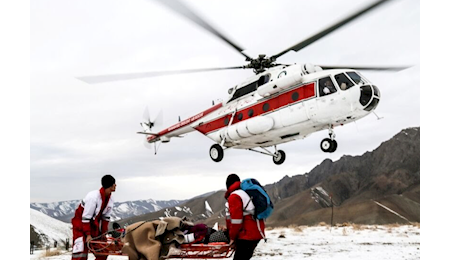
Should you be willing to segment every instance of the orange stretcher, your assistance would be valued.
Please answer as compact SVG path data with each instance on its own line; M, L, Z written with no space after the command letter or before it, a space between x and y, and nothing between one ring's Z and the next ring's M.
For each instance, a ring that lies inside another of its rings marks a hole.
M121 242L120 238L109 238L105 240L107 241L101 240L92 240L89 242L87 244L89 251L95 255L103 256L114 255L125 255L122 252L123 243Z

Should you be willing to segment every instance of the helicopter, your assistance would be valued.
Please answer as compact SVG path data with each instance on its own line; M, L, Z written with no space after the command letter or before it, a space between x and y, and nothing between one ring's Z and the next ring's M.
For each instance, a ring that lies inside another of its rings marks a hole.
M392 0L379 0L306 39L272 56L261 54L254 58L244 53L245 50L222 34L180 1L154 0L183 16L219 38L245 57L246 65L229 67L119 74L79 77L78 79L91 84L175 74L223 70L252 69L255 74L228 90L228 99L192 116L164 129L157 132L152 131L157 121L148 119L140 124L144 130L137 133L146 135L146 143L168 143L174 137L182 137L189 132L198 131L215 142L209 149L210 159L219 163L224 157L224 151L230 148L243 149L270 156L276 165L282 164L286 158L286 153L282 150L278 149L276 145L305 138L316 131L328 130L328 136L320 142L321 151L329 153L335 152L338 146L333 128L356 121L374 112L381 99L380 89L361 74L360 70L387 70L398 71L408 67L329 66L306 63L300 64L281 64L276 62L279 57L291 51L298 51L381 5ZM274 151L268 150L272 146Z

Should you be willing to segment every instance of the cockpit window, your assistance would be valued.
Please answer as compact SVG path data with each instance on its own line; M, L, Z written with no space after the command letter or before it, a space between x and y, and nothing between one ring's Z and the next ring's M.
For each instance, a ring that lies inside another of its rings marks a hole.
M328 95L336 92L337 91L331 79L331 77L326 77L319 80L319 95L322 96Z
M347 72L348 76L350 76L351 79L358 85L362 85L367 83L360 75L355 72Z
M341 90L346 90L350 88L354 85L344 73L339 74L335 75L335 79L337 83Z

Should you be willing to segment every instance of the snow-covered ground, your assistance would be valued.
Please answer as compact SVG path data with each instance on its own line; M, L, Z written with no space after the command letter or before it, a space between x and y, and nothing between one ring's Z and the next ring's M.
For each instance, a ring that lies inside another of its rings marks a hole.
M334 227L331 229L325 226L309 227L301 227L266 229L267 243L261 241L256 250L253 259L258 260L268 259L272 260L317 259L341 259L345 260L354 259L362 260L403 259L420 259L420 227L411 225L397 226L393 225L381 226L366 226L355 225L344 227ZM68 260L72 258L70 252L63 251L61 255L49 257L43 256L44 251L35 251L35 255L30 255L30 259L49 260ZM109 256L108 260L120 260L127 259L127 256ZM89 260L95 259L93 255L89 254Z

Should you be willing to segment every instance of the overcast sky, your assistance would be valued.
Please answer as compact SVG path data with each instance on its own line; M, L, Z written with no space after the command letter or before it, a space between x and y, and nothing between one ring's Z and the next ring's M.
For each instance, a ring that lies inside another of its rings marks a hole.
M244 65L244 58L232 48L201 28L154 1L138 0L121 1L117 0L40 0L31 2L30 185L30 202L48 202L81 199L89 191L100 187L100 178L105 174L112 174L117 181L116 201L144 199L185 199L207 192L224 188L226 176L233 171L243 178L255 177L264 184L270 184L288 176L306 173L327 158L335 161L344 155L360 155L374 149L404 128L420 126L419 0L393 0L300 51L287 53L277 60L281 63L308 63L328 65L412 65L409 69L398 72L363 72L381 91L381 101L375 113L384 118L379 120L372 114L356 122L336 129L335 133L339 146L335 154L323 153L319 147L320 141L327 136L327 131L318 132L303 140L291 142L278 147L287 153L285 164L275 165L270 157L242 150L226 149L223 161L217 164L210 159L208 152L213 142L195 131L183 138L173 138L170 143L160 145L157 156L143 145L145 137L137 134L144 110L148 106L153 116L161 109L164 115L164 128L176 123L179 116L186 118L210 107L212 100L228 98L227 90L253 74L250 70L210 72L150 78L92 85L79 81L75 77L102 74L233 66ZM201 16L239 45L253 58L262 53L269 55L278 53L374 1L329 0L313 1L229 1L183 1Z

